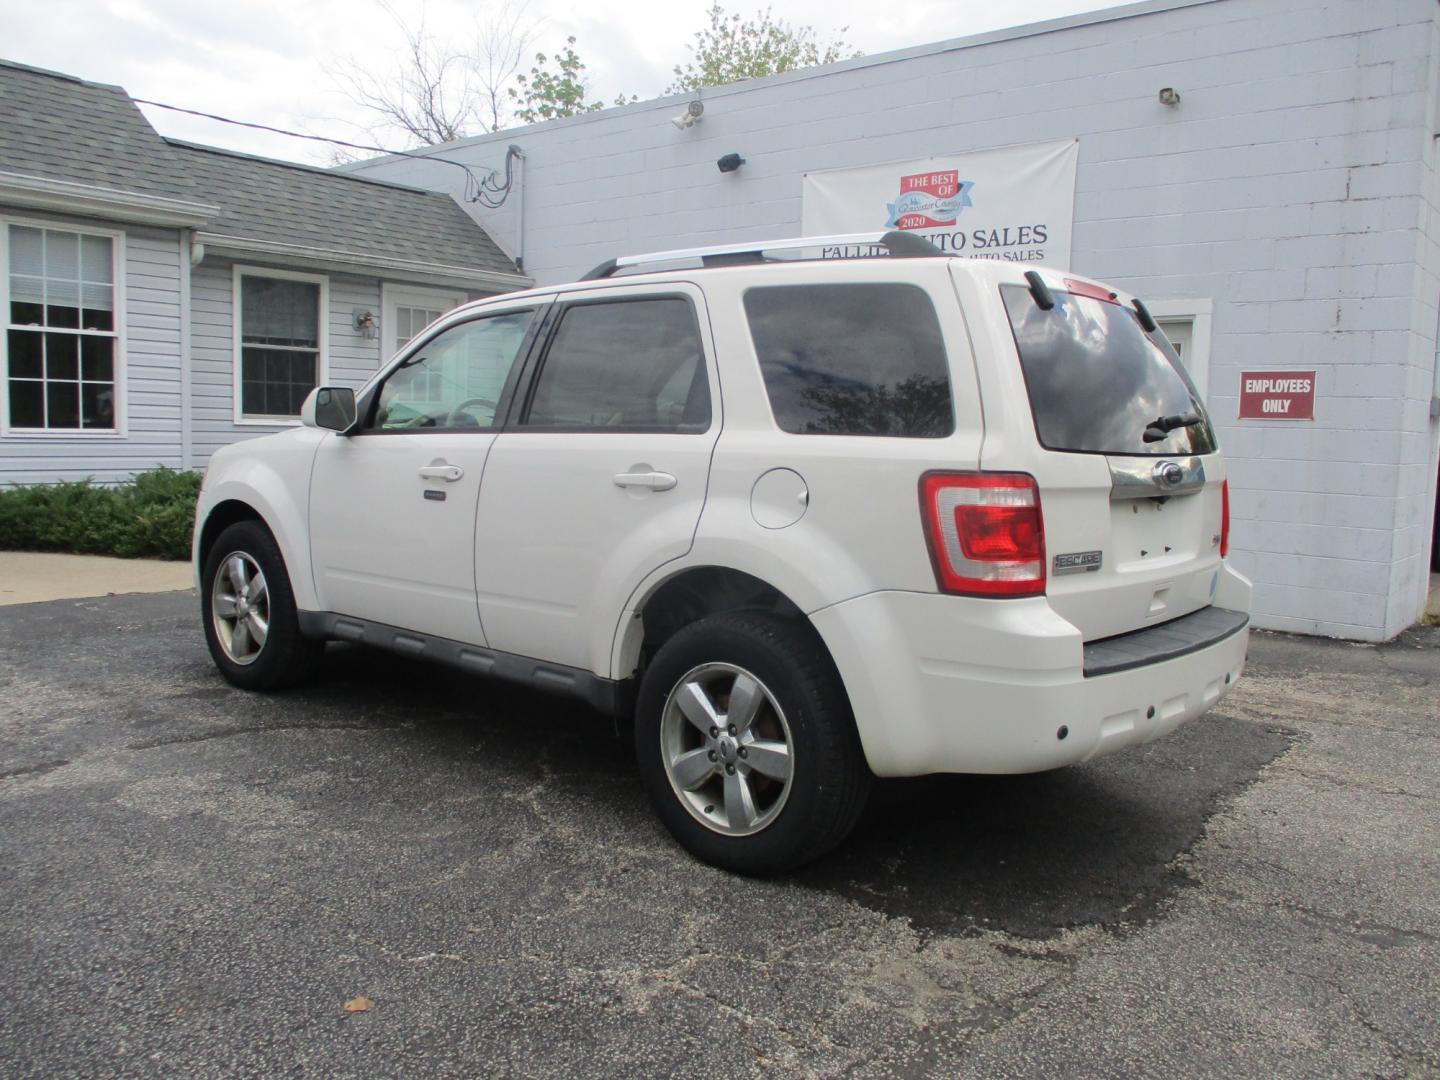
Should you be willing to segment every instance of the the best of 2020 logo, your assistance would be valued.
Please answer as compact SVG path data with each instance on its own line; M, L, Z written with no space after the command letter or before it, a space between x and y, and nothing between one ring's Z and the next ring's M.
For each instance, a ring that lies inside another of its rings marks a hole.
M973 205L969 195L973 182L959 180L959 170L942 171L901 176L898 196L895 202L886 204L889 216L885 227L906 230L953 226L961 210L965 207Z

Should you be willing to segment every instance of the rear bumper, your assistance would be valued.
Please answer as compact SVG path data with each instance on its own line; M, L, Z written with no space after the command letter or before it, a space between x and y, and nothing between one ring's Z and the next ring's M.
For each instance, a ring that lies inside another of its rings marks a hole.
M844 677L870 767L879 776L910 776L937 772L1022 773L1056 768L1159 738L1211 708L1234 685L1243 668L1248 637L1249 582L1228 569L1223 570L1215 607L1133 635L1087 646L1074 626L1058 616L1044 599L994 601L905 592L873 593L812 614Z

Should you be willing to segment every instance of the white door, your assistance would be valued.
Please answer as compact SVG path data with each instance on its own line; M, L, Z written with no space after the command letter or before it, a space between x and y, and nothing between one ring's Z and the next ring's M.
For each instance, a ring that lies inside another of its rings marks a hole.
M1171 343L1188 372L1194 379L1195 373L1191 370L1193 358L1193 321L1189 319L1160 319L1157 324Z
M1212 313L1210 300L1162 301L1151 303L1151 310L1161 330L1174 346L1188 375L1199 391L1202 399L1208 401L1209 365Z
M459 291L419 289L386 285L382 290L383 296L381 334L383 341L382 350L382 362L397 354L427 326L445 313L465 302L468 295Z
M502 417L509 378L540 316L536 306L453 323L420 344L381 384L360 430L348 436L330 434L321 445L312 472L310 532L316 585L325 610L473 644L485 644L476 605L473 552L477 496L498 413Z
M614 628L625 601L641 579L658 565L688 552L704 501L711 452L720 428L718 393L702 295L691 286L611 288L566 296L547 319L547 341L523 409L494 442L481 492L475 546L478 601L491 648L608 674L608 653Z

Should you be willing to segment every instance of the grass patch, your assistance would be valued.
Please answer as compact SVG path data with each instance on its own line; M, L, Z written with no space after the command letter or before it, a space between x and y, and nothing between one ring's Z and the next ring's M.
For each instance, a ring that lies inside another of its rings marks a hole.
M188 560L201 474L160 468L137 474L131 482L113 486L98 486L87 480L0 490L0 549L63 552L177 560Z

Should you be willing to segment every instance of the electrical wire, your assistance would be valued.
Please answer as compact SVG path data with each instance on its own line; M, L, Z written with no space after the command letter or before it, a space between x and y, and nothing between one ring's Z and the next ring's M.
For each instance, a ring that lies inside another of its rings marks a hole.
M133 102L232 125L369 152L436 162L461 169L465 175L464 202L477 202L490 209L497 209L504 204L513 185L513 160L522 156L519 147L512 144L507 148L504 181L500 184L498 169L488 169L485 178L477 177L473 169L464 163L440 157L433 153L421 153L397 150L295 131L255 122L242 121L212 113L146 99L132 98Z

